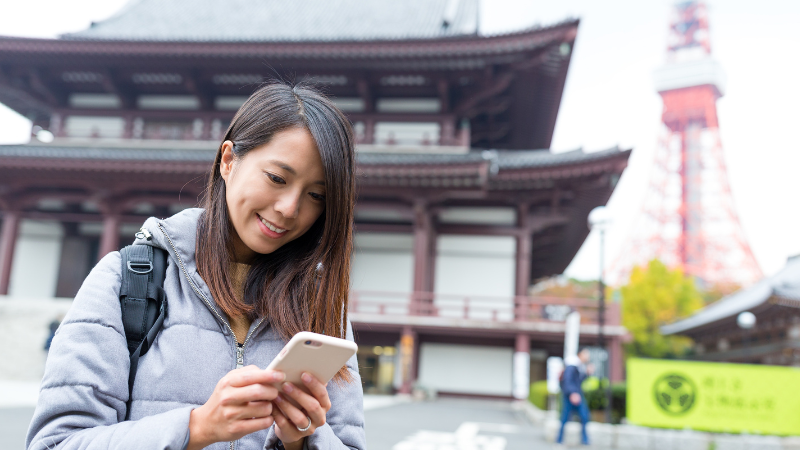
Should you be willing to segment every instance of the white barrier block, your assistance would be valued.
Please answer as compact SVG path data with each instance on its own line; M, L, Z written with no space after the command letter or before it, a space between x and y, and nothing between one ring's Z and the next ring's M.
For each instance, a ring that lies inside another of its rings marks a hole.
M675 430L653 429L651 432L651 450L682 450L677 447L676 443L678 434Z
M782 450L781 439L776 436L770 436L751 435L743 437L746 450Z
M568 446L578 446L581 444L582 424L578 422L568 422L565 427L563 443Z
M788 437L781 439L782 450L800 450L800 437L791 436L793 437Z
M719 434L717 435L713 435L712 438L716 445L716 448L720 450L746 450L745 445L745 441L744 437L740 435Z
M678 450L707 450L709 447L710 439L707 433L689 430L684 430L677 433L675 439L675 445Z
M553 443L557 438L560 428L560 421L556 419L547 419L544 423L544 437L546 442Z
M616 427L610 424L594 422L589 422L587 425L587 432L590 443L592 447L597 448L610 449L616 447Z
M651 430L647 428L629 425L620 425L617 429L617 448L621 450L645 450L651 448L650 442Z

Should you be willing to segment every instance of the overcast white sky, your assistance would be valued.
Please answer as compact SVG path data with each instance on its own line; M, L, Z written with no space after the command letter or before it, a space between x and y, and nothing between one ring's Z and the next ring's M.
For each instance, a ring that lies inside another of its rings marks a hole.
M773 274L783 266L788 256L800 254L800 207L797 198L800 191L800 148L796 135L800 97L798 49L800 45L800 2L789 0L708 0L713 54L727 72L727 93L718 103L722 137L735 202L747 237L765 274ZM497 33L526 27L536 23L549 24L571 17L579 17L581 22L552 146L556 152L582 147L589 152L617 145L635 149L630 163L608 206L615 221L607 234L608 262L614 259L640 207L659 130L661 100L652 87L652 73L664 60L669 8L673 2L666 0L482 0L481 23L483 33ZM47 37L82 29L116 12L128 0L27 0L23 2L6 2L0 9L0 35ZM567 270L569 276L596 279L599 269L598 240L592 234ZM27 142L30 128L29 122L0 104L0 143Z

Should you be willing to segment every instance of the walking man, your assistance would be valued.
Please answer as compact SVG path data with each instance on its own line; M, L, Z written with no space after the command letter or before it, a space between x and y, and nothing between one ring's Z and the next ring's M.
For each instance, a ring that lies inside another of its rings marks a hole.
M581 387L582 383L586 378L589 371L586 364L588 363L590 356L588 349L584 349L580 350L577 357L568 357L565 361L566 366L562 375L561 383L562 397L562 407L561 426L557 442L561 444L563 440L564 429L573 412L577 413L580 419L582 426L582 445L589 445L586 429L586 425L589 419L589 412L587 403Z

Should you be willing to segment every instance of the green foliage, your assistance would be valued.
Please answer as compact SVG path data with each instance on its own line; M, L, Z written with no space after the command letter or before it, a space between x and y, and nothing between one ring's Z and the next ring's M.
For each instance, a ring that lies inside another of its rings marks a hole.
M594 376L588 376L581 385L581 388L584 392L589 391L596 390L600 388L601 380ZM603 383L607 380L602 380Z
M687 316L703 306L703 299L693 280L683 275L682 271L669 269L658 260L653 260L645 268L637 267L633 269L629 283L621 288L622 304L622 322L632 336L632 341L626 348L628 356L639 356L659 358L681 356L688 350L692 343L689 338L680 336L663 336L658 329L663 325Z
M611 413L612 423L620 423L621 419L626 416L626 396L627 392L626 385L624 382L611 385ZM604 379L597 382L597 388L592 390L584 390L584 395L590 410L604 410L607 403L605 390L608 385L608 380Z
M547 380L541 380L543 381L538 381L531 384L529 396L529 401L535 406L540 409L546 410L548 406L547 404L548 400Z

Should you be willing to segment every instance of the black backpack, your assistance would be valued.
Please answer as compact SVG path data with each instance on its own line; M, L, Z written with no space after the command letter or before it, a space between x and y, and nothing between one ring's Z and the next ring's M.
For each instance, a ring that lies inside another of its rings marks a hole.
M148 351L161 328L167 312L167 300L163 287L167 264L167 254L165 250L147 245L129 245L120 250L122 265L122 277L119 295L124 330L130 355L130 369L128 382L129 398L126 404L125 420L129 420L133 386L139 358Z

